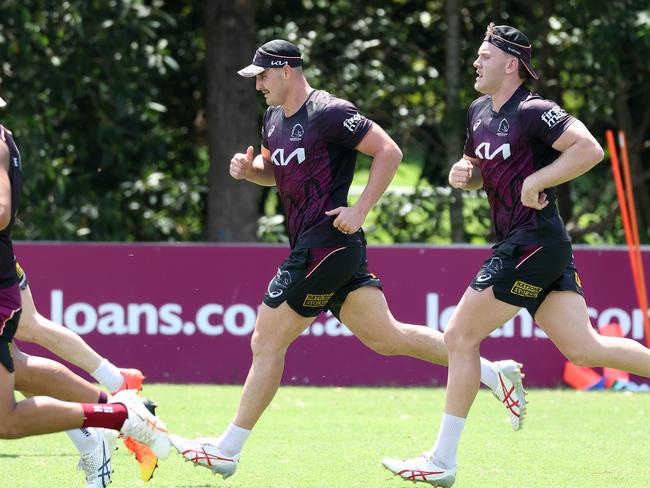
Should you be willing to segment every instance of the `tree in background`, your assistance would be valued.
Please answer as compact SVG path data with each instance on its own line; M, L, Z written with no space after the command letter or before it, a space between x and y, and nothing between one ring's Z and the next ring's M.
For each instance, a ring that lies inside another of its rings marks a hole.
M237 181L229 176L229 163L234 153L246 152L247 145L252 145L259 154L260 133L257 114L258 110L253 82L236 76L236 71L249 64L257 46L255 26L255 0L205 0L208 85L207 110L210 163L207 223L207 241L254 241L256 236L260 194L257 185Z
M488 21L519 25L533 41L534 61L543 79L531 88L559 101L591 128L600 141L607 127L627 130L643 242L650 242L650 92L646 86L650 75L650 14L645 0L581 0L529 2L475 0L469 4L452 0L246 0L193 2L189 0L71 0L45 7L41 1L4 1L0 29L0 94L10 102L1 119L13 129L24 154L26 178L22 222L16 231L21 238L71 240L253 240L260 210L253 185L235 184L226 174L231 154L259 141L259 121L265 107L248 80L239 79L234 71L249 62L256 45L271 38L284 37L304 48L307 75L320 87L353 101L394 136L406 152L408 162L422 168L418 188L410 194L390 194L380 201L368 238L389 242L448 242L461 239L480 243L491 237L483 198L472 196L454 204L451 221L446 171L462 150L464 112L474 97L472 62ZM604 163L560 191L559 205L575 242L623 243L609 165ZM277 230L276 206L268 199L263 229ZM282 240L282 235L266 232L265 240Z
M4 2L0 21L1 91L9 104L2 115L4 123L13 129L23 151L25 179L24 198L17 235L26 239L87 240L142 240L197 239L203 236L203 209L208 158L198 158L199 134L194 122L197 114L203 107L203 64L195 62L202 49L200 14L178 2L168 6L164 2L121 1L114 4L96 0L77 0L44 6L42 2L27 0L19 2Z

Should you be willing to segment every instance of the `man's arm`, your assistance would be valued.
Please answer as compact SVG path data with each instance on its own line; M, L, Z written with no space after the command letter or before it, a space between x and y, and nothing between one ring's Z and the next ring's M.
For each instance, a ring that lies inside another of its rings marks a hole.
M522 205L540 210L548 204L543 189L553 187L571 180L585 173L603 159L604 153L602 148L590 132L581 121L575 120L553 144L553 148L561 152L560 156L552 163L540 169L526 178L522 184L521 199Z
M254 151L252 146L248 147L246 153L238 153L233 156L230 166L230 173L233 178L238 179L244 179L262 186L275 186L276 183L270 153L268 149L262 145L260 154L254 157Z
M9 168L10 160L9 149L6 143L0 140L0 230L5 229L9 224L11 220L11 215L12 211L11 206L11 184L9 178Z
M339 207L326 212L329 215L337 215L333 225L343 232L348 233L354 233L362 226L370 210L377 202L389 185L402 159L402 153L400 149L390 136L388 136L378 124L374 123L370 129L357 146L356 150L373 158L367 184L357 202L351 207Z
M482 188L483 182L478 159L463 154L463 157L451 167L448 178L450 184L453 188L469 190L476 190Z

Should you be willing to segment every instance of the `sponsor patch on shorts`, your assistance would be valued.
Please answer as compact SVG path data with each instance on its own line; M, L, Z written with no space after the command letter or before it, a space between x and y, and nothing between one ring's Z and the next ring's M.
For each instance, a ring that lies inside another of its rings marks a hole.
M513 288L509 291L513 294L529 298L537 298L539 294L543 289L540 287L535 286L519 280L517 280L512 287Z
M303 303L303 306L308 307L324 307L329 301L334 294L335 293L329 293L327 294L307 294Z

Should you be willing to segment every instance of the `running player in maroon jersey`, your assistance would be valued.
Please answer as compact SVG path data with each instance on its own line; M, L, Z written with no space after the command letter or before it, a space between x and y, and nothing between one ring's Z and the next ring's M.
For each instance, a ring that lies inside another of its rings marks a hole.
M384 355L406 355L442 365L448 362L442 333L427 327L400 323L392 316L382 292L380 280L368 271L365 236L361 228L369 211L387 188L401 160L402 154L396 143L375 123L363 116L352 103L311 88L303 74L301 52L294 44L274 39L257 50L252 64L238 72L244 77L256 77L256 87L264 96L269 107L263 118L261 154L255 157L252 146L232 159L229 172L235 178L277 188L285 212L291 252L270 283L260 310L252 339L253 361L234 420L220 438L194 441L172 436L172 442L186 458L226 477L235 473L243 445L251 430L273 398L279 386L287 348L310 324L320 312L328 309L368 347ZM511 360L492 362L481 359L481 380L494 391L498 398L508 404L513 428L519 430L525 411L525 400L519 364ZM351 207L347 205L348 191L352 181L358 151L373 157L369 180L358 201Z
M445 411L437 440L432 450L417 458L406 460L384 459L383 465L403 478L442 487L452 486L456 473L456 453L465 421L478 389L479 347L483 339L525 307L563 354L574 363L583 366L606 366L650 377L650 351L634 340L599 336L591 325L579 278L572 259L571 243L557 209L555 187L587 172L603 158L603 150L583 123L567 113L556 103L531 92L523 83L528 78L538 78L531 64L531 46L526 36L514 27L489 25L474 64L477 74L474 88L485 95L474 101L468 111L466 140L463 158L452 166L448 180L453 187L468 189L485 188L498 241L491 257L485 261L456 308L444 334L449 353L449 371Z
M0 124L0 438L9 439L89 427L98 427L118 431L131 436L149 445L163 457L169 453L169 440L164 424L151 414L132 390L124 390L113 397L109 403L77 403L60 401L50 397L40 396L16 402L14 395L16 377L12 352L12 343L21 316L21 298L11 236L11 232L19 206L22 186L21 157L12 135L8 129ZM93 482L93 486L102 486L110 481L110 471L107 464L101 474L100 484ZM18 378L33 394L36 383L26 378ZM0 99L0 107L6 106L4 101ZM107 443L113 444L114 438Z

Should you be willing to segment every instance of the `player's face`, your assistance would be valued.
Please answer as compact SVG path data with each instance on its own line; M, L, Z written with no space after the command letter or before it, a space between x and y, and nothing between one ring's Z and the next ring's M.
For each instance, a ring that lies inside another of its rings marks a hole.
M269 68L256 76L256 89L264 95L266 101L269 106L275 106L282 105L286 98L286 94L288 86L286 74L284 72L285 68Z
M509 57L500 49L485 40L481 45L478 51L478 56L472 65L476 70L477 75L474 87L476 90L484 94L490 95L496 92L500 87L506 75L506 67L510 61Z

